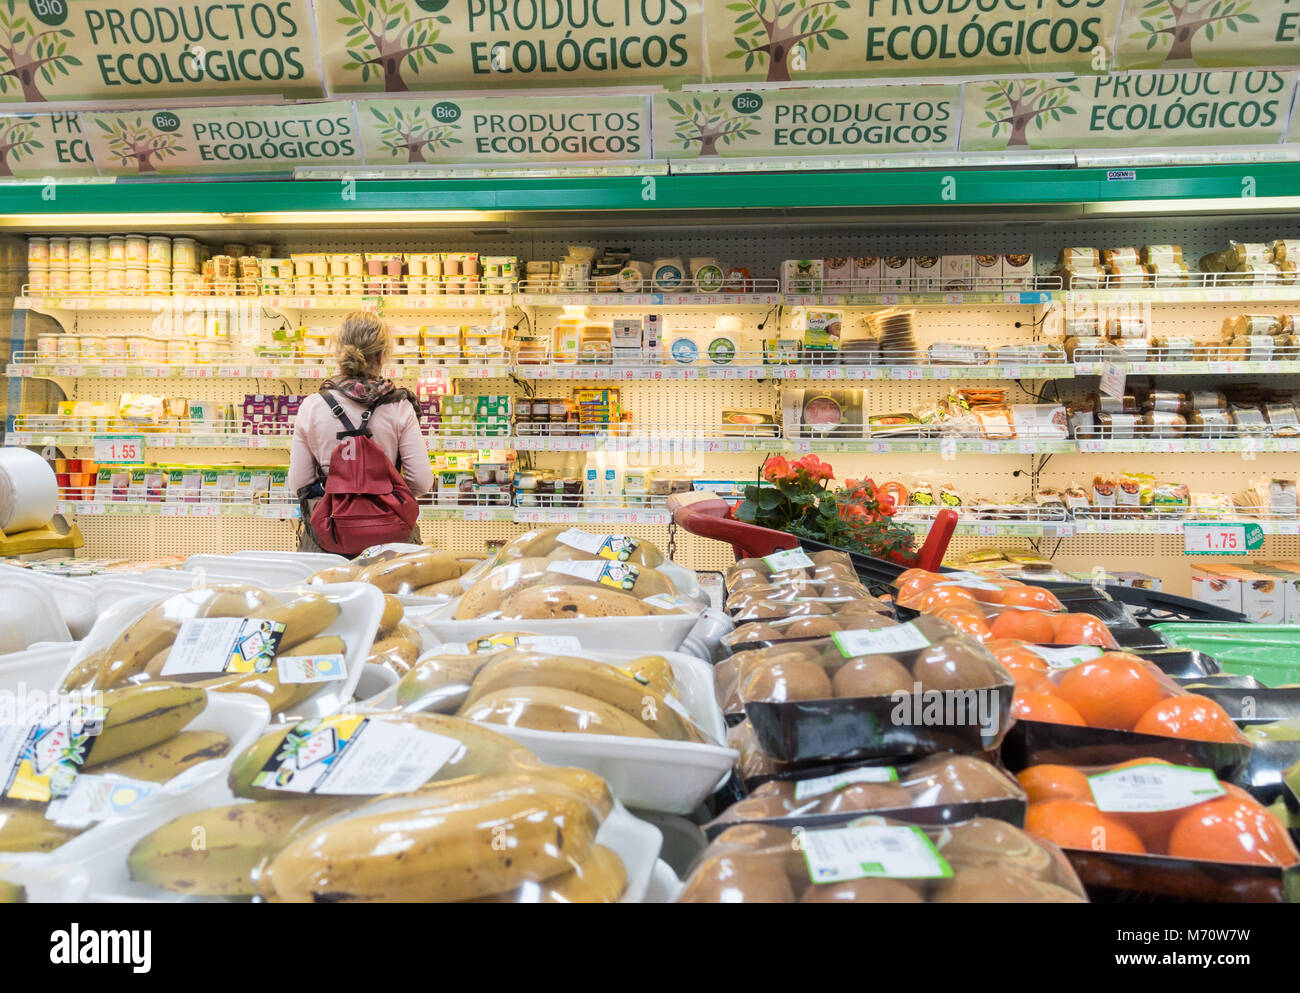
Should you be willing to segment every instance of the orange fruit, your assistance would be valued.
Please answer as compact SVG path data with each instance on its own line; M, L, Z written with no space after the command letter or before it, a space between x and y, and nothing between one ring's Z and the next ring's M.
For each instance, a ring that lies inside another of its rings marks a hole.
M1052 615L1036 610L1005 609L998 613L990 626L990 630L995 638L1012 638L1036 644L1048 643L1053 639L1054 626Z
M1132 728L1134 732L1203 741L1242 742L1246 740L1223 708L1212 699L1196 694L1185 694L1160 700L1141 715Z
M1009 670L1023 668L1045 673L1050 671L1050 667L1044 658L1026 647L1023 642L1011 639L992 639L985 642L985 646L1003 666Z
M1014 719L1080 726L1085 726L1085 722L1076 710L1058 696L1052 693L1016 690L1010 712Z
M1185 812L1172 829L1169 840L1168 852L1171 856L1193 859L1272 865L1290 865L1300 860L1300 855L1285 829L1273 814L1253 800L1244 800L1234 795L1228 795L1196 805Z
M1088 851L1103 851L1142 854L1146 850L1139 836L1124 823L1100 811L1091 803L1068 800L1050 800L1029 806L1026 814L1025 829L1028 833L1053 842L1063 847Z
M982 613L975 609L956 606L940 608L933 615L950 623L962 632L982 641L990 637L990 631Z
M1150 708L1171 695L1141 659L1120 653L1107 653L1094 660L1082 663L1066 671L1059 681L1058 695L1076 709L1091 727L1129 730Z
M1055 627L1053 632L1052 643L1063 645L1093 645L1107 649L1117 649L1119 645L1104 624L1095 616L1084 613L1068 613L1061 615L1053 615Z
M1005 606L1031 607L1048 611L1059 611L1064 609L1058 598L1049 591L1040 587L1026 586L1019 586L1001 591L999 598L995 602Z
M1033 669L1021 667L1011 667L1009 671L1017 689L1026 692L1044 693L1052 695L1056 694L1056 687L1044 672Z
M1028 767L1018 774L1017 778L1031 805L1059 799L1083 802L1092 802L1092 796L1084 773L1075 767L1049 764Z
M1137 832L1149 853L1163 853L1167 851L1169 835L1174 825L1186 812L1187 807L1169 811L1149 812L1115 812L1111 815L1127 824ZM1145 757L1130 760L1111 766L1108 771L1116 771L1132 767L1156 765L1173 765L1164 759Z
M938 586L925 590L911 606L922 613L935 613L945 607L956 606L975 608L977 603L970 593L957 587L943 586Z
M942 580L941 575L918 569L910 569L901 574L896 583L896 601L905 606L912 606L923 593Z

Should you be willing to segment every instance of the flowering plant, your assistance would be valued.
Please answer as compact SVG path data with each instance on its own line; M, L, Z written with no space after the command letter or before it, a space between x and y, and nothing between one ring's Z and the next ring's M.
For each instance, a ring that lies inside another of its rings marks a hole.
M810 454L793 462L779 456L768 459L762 469L762 478L768 485L756 484L745 488L745 498L735 509L735 517L742 521L808 538L825 544L882 558L889 558L897 553L906 558L912 554L914 537L911 531L893 524L894 502L891 496L879 492L873 481L848 479L843 487L832 488L834 473L831 465Z

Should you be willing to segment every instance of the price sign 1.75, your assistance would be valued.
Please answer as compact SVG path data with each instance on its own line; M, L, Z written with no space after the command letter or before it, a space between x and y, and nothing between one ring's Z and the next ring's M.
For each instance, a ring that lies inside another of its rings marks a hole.
M94 437L94 458L97 463L106 464L121 464L138 465L145 461L144 437L140 435L111 435Z
M1243 555L1262 547L1264 539L1263 529L1256 523L1189 523L1184 525L1185 555Z

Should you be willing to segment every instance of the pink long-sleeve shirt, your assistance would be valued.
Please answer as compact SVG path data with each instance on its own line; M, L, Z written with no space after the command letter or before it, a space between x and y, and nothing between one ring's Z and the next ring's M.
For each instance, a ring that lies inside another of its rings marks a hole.
M434 480L426 443L411 403L396 401L376 407L369 424L374 440L395 465L400 454L402 474L415 497L420 497L432 491ZM316 463L327 471L330 456L339 442L336 435L344 427L318 392L304 399L297 413L291 450L287 487L292 494L317 480ZM336 391L333 395L355 427L360 427L364 406Z

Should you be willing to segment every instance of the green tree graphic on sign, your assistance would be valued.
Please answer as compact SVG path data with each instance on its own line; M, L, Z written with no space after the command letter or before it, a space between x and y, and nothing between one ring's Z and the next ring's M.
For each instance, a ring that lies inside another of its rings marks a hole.
M686 150L698 144L700 156L715 156L719 154L718 143L731 144L732 140L756 136L759 132L753 125L758 120L756 116L735 114L724 104L723 97L719 96L711 102L697 98L691 99L689 111L684 104L672 98L667 98L667 103L673 112L670 117L674 124L674 140L680 141Z
M768 64L767 82L791 81L790 62L792 54L801 47L810 50L819 47L829 51L831 40L848 41L847 33L834 26L838 16L831 8L847 10L852 6L849 0L744 0L727 4L726 9L737 12L734 38L737 48L726 55L728 59L745 59L746 72L767 58Z
M44 148L43 144L36 139L37 130L34 122L21 120L9 120L0 127L0 176L7 177L13 176L12 165L17 162L24 156Z
M1250 0L1204 0L1199 4L1192 0L1148 0L1141 7L1143 15L1138 18L1145 31L1135 33L1131 37L1138 40L1145 39L1148 51L1154 48L1167 36L1173 42L1165 57L1166 62L1193 60L1193 40L1197 34L1203 32L1206 40L1212 42L1216 34L1223 35L1225 31L1237 32L1241 23L1258 24L1259 18L1248 12L1251 6Z
M454 53L451 47L438 41L441 29L434 24L451 24L450 17L437 14L406 20L406 0L337 0L349 15L338 19L338 23L347 28L347 53L350 59L343 68L348 71L360 70L363 82L368 82L373 75L382 75L385 92L405 92L409 89L401 74L404 62L412 72L418 72L423 63L437 64L437 53L448 55Z
M8 93L15 79L21 88L24 102L43 102L47 99L40 91L39 80L52 85L58 74L69 75L69 66L82 66L80 59L67 53L67 38L73 37L73 32L65 27L39 31L28 17L16 14L15 0L6 0L5 9L0 9L0 92Z
M134 163L138 173L157 173L157 162L186 150L176 135L157 131L144 123L143 117L137 117L133 125L118 117L110 124L101 119L96 119L96 124L107 136L107 151L122 167Z
M394 156L407 155L407 163L423 163L427 161L424 152L434 152L463 142L455 136L456 128L448 125L436 125L414 108L408 117L399 106L387 115L376 108L371 108L371 113L380 122L383 147Z
M1041 130L1048 121L1060 121L1063 116L1075 115L1077 111L1068 105L1069 94L1079 92L1079 84L1066 81L1028 80L1024 81L998 81L983 87L982 91L986 96L984 108L985 120L979 122L978 128L991 130L991 137L996 139L1005 129L1008 135L1005 147L1028 147L1028 130L1033 127Z

